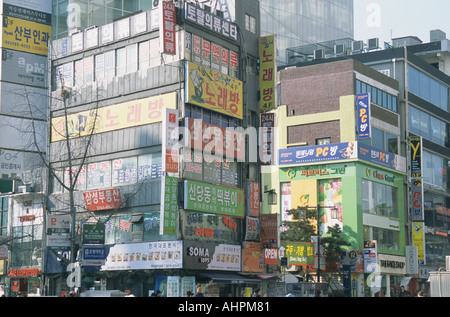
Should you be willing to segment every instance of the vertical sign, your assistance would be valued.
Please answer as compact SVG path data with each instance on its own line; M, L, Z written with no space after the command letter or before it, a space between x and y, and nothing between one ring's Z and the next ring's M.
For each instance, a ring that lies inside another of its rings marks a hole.
M271 165L273 162L273 156L274 138L275 114L271 113L261 113L261 120L260 153L260 157L261 165Z
M425 237L424 222L412 222L412 226L413 246L417 246L418 255L418 259L419 265L426 265L425 250Z
M179 140L178 136L178 110L170 109L165 109L165 114L163 122L163 146L163 171L171 173L178 173L179 166L179 150L177 145Z
M162 180L161 184L162 186L161 191L160 230L160 235L177 235L178 205L178 178L172 177L166 175Z
M410 140L410 158L411 174L411 178L421 178L422 176L422 137L411 137Z
M366 273L370 273L377 272L377 241L375 240L366 240L368 241L364 241L364 272Z
M422 179L412 179L411 182L411 212L412 220L415 221L423 221L424 219L424 192L422 184Z
M253 217L259 217L260 213L260 184L257 182L250 182L249 185L249 191L250 195L249 196L249 206L250 216Z
M270 35L268 36L260 37L259 42L260 73L260 111L263 112L275 109L276 105L276 75L277 71L276 48L276 35Z
M163 53L171 55L176 55L176 40L175 35L176 17L176 13L175 4L167 1L163 1L161 7L161 18L162 24L160 27L160 36L162 43L161 47Z
M358 129L358 135L359 139L371 138L370 112L370 93L365 93L363 94L357 94L357 107Z

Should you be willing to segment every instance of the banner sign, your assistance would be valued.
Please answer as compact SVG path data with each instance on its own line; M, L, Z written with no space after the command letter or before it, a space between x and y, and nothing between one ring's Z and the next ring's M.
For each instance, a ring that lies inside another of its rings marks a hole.
M82 226L82 243L85 244L104 244L105 242L105 224L103 223L98 223L94 224L90 223L84 223Z
M261 239L263 248L278 248L278 230L279 226L278 224L279 214L262 214L260 218L261 218Z
M246 227L245 240L248 241L260 241L261 237L261 231L260 229L261 227L259 218L251 217L246 217Z
M412 220L415 221L423 221L424 219L424 190L422 182L422 179L412 179L411 182L411 212Z
M163 122L162 130L163 138L162 151L164 158L163 163L163 171L171 173L178 173L179 167L179 150L177 146L179 139L178 129L179 125L178 120L178 110L174 109L165 109L165 114Z
M124 203L123 199L122 190L121 188L113 188L111 189L106 189L98 190L83 192L83 194L86 205L87 210L92 211L107 210L119 208L122 208Z
M357 159L357 150L358 142L349 142L347 143L329 144L325 145L309 146L300 147L284 149L279 150L279 165L297 164L325 161Z
M367 273L372 273L377 271L378 260L377 245L377 241L375 240L366 240L368 241L364 241L364 272Z
M275 125L275 114L271 113L261 113L261 133L260 137L261 165L272 165L274 158L274 143L275 129L274 131Z
M185 12L185 19L209 30L217 33L232 40L239 41L238 26L234 23L230 22L216 15L204 10L192 3L186 3Z
M161 198L161 210L160 233L162 235L177 235L178 217L178 178L174 177L166 176L162 179Z
M358 138L361 139L371 138L370 111L370 93L365 93L363 94L358 94L356 98L357 104L358 134Z
M197 119L190 118L186 118L186 127L188 128L189 134L186 138L185 147L192 149L202 150L202 152L210 153L230 158L234 158L238 160L243 160L245 156L244 137L243 133L232 129L233 128L225 128L210 124Z
M241 271L241 245L218 244L209 242L187 241L185 239L184 256L184 269L207 270L234 271Z
M314 243L289 242L285 242L280 242L280 246L278 254L278 263L281 263L281 258L286 257L288 260L288 264L296 266L309 265L313 266L315 258L314 249Z
M236 188L212 185L188 180L185 180L184 187L184 209L224 215L232 217L243 218L244 216L244 190Z
M422 159L422 137L411 137L410 140L410 156L411 174L411 178L420 178L423 176Z
M417 246L419 266L420 265L426 265L426 260L425 251L426 253L425 244L425 228L424 222L412 222L412 234L413 246Z
M183 241L159 241L157 242L124 244L113 245L109 250L105 265L100 270L128 270L151 269L178 269L183 268L183 261L182 257L183 247Z
M277 84L276 80L277 68L277 53L276 35L271 35L267 36L261 37L259 39L260 79L260 111L262 112L272 110L276 108L276 100Z
M406 172L406 158L390 152L383 151L356 141L351 141L353 142L310 146L306 146L284 149L279 150L279 165L289 165L318 162L325 162L341 160L360 159L402 172Z
M177 101L176 92L127 102L104 107L95 110L89 110L69 115L67 119L63 116L52 119L52 131L51 142L66 140L66 136L70 138L76 138L90 135L92 133L96 134L118 130L137 126L146 125L163 121L163 109L167 108L172 109L176 108Z
M51 214L47 215L47 234L53 234L68 233L70 232L71 216L69 215L49 215Z
M186 80L186 94L185 98L186 102L239 119L243 119L243 83L239 80L190 62L186 62L186 73L188 77Z
M176 55L176 40L175 36L176 18L176 11L175 4L167 1L162 1L162 5L160 6L161 14L161 18L162 24L160 27L160 38L162 42L161 48L163 53L171 55Z
M249 209L249 215L252 217L259 217L260 213L260 184L257 182L250 182L248 185L249 189L248 191L249 195L248 197L249 203L248 201Z
M3 16L2 43L3 48L6 48L39 55L48 56L48 43L51 37L51 26L14 18Z
M85 266L97 266L104 265L107 255L105 246L83 246L82 249L82 265Z

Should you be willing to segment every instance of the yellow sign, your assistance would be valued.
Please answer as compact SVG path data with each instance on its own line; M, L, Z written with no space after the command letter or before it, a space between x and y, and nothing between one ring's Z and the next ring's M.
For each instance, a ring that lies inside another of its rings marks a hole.
M176 109L177 100L175 91L173 93L141 99L105 107L95 110L91 110L69 115L67 119L67 124L64 116L52 119L52 142L62 141L67 138L75 138L127 128L159 122L162 122L165 108L172 109Z
M261 112L268 111L276 108L276 76L277 70L276 47L276 35L270 35L268 36L260 37L259 42L260 73L260 108Z
M230 116L243 120L243 83L235 78L229 77L196 64L190 62L186 64L186 91L186 102L205 108Z
M3 16L2 41L3 48L7 48L20 51L47 56L48 54L48 42L50 41L51 33L51 26L32 22L14 18Z
M413 246L417 246L418 250L418 260L421 265L425 264L425 257L424 238L425 234L424 227L424 222L412 222L413 242Z

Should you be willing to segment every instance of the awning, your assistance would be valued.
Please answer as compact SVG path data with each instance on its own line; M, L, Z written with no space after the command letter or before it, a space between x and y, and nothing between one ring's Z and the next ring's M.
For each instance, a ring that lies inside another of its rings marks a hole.
M261 280L257 279L248 277L239 275L240 274L233 273L211 272L205 272L203 273L197 273L197 275L203 277L211 279L214 283L221 284L259 284Z

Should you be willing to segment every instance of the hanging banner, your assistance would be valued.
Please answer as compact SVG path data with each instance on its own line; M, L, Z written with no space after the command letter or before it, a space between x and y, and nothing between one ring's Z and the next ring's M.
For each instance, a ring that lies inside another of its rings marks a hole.
M276 94L277 88L276 84L277 64L276 52L277 48L276 41L276 35L270 35L268 36L260 37L259 42L260 75L260 111L262 112L272 110L276 108Z
M165 112L162 129L163 137L162 151L164 158L163 163L163 171L178 174L179 166L179 150L177 146L179 140L178 127L178 110L174 109L165 109Z
M363 94L358 94L356 98L357 103L358 135L358 139L364 139L371 138L370 111L370 93L365 93Z
M420 265L426 265L425 248L425 237L424 222L412 222L412 226L413 246L417 246L419 266Z
M261 240L263 248L278 248L278 230L279 226L278 224L279 214L262 214L261 217Z
M250 182L248 185L249 188L248 191L251 194L248 196L249 202L249 215L252 217L259 217L260 213L260 184L257 182Z
M161 14L160 22L162 20L162 24L160 27L160 38L162 42L160 47L162 48L162 52L166 54L172 55L176 55L176 41L175 34L176 20L176 13L175 4L167 1L162 1L162 6L160 6Z
M411 174L411 178L421 178L423 175L422 170L422 137L410 137L410 158Z
M160 233L162 235L177 235L178 213L178 178L174 177L166 176L162 179L161 198L161 210Z
M186 66L186 73L188 77L186 80L186 102L239 119L243 119L243 85L242 81L235 79L193 63L187 61Z
M423 221L424 219L424 191L422 181L422 179L412 179L411 182L411 212L412 220L415 221Z

